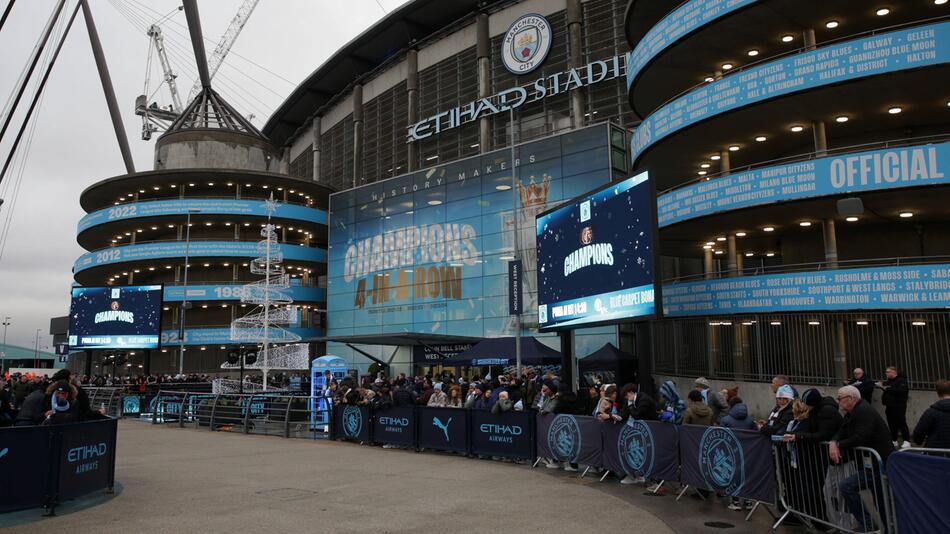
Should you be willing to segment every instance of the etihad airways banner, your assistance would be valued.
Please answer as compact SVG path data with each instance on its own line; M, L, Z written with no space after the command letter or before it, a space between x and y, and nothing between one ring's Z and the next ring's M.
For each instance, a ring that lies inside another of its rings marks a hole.
M950 168L950 141L930 145L890 148L842 155L763 168L716 178L668 192L659 196L657 200L659 225L663 227L698 217L759 205L806 198L878 190L950 183L947 173Z
M935 309L950 308L950 264L936 264L804 272L740 277L663 285L663 306L665 315L677 316L830 310L893 309Z

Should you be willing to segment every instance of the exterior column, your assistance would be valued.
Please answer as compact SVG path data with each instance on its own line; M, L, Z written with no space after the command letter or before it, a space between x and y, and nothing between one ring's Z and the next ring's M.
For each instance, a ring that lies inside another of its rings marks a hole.
M730 160L730 153L727 149L720 151L720 174L723 176L730 174L731 167Z
M850 376L847 358L847 353L844 318L839 316L834 319L834 368L838 379L845 380ZM823 221L822 232L827 269L838 269L838 256L835 223L834 219L829 218Z
M478 98L488 98L491 93L491 64L489 26L489 18L487 13L479 13L476 17L476 46L478 69ZM492 150L491 119L486 116L479 118L479 147L480 153L486 153Z
M363 143L363 89L362 85L358 84L354 86L352 94L353 104L353 168L352 187L357 187L363 179L362 153Z
M803 44L805 49L810 51L816 49L816 40L815 33L813 29L807 29L803 31Z
M813 121L812 124L815 149L815 153L816 157L823 157L827 155L827 143L825 125L824 121Z
M581 67L583 62L582 43L582 30L583 12L580 0L566 0L566 10L568 30L569 52L567 65L569 69ZM585 88L578 88L571 91L571 109L573 122L575 128L583 127L586 123L584 114L585 104Z
M408 124L412 125L419 121L418 67L418 52L414 49L410 49L407 53L407 90ZM408 143L408 171L414 171L420 168L419 141Z
M316 182L320 182L320 155L321 151L320 147L322 122L321 117L317 114L312 121L312 175L312 180Z
M718 365L719 352L718 343L718 327L707 325L707 363L708 371L707 375L714 375L713 371ZM704 249L704 276L706 280L714 279L716 276L714 265L714 259L712 249Z
M711 279L715 278L714 269L713 264L714 266L713 254L712 249L704 249L704 256L703 261L704 273L705 279Z
M732 235L727 236L727 276L732 277L737 276L737 261L736 238L733 234Z
M290 159L290 146L283 148L279 166L279 174L289 175Z
M838 269L838 255L836 239L835 220L830 218L823 221L823 236L825 259L828 269Z

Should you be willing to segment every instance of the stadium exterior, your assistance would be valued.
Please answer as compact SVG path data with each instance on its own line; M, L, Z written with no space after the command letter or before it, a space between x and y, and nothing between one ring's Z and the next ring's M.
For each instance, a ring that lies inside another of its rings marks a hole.
M258 246L268 215L264 201L272 197L281 203L271 216L278 235L278 247L291 278L287 293L299 308L296 320L287 325L289 331L309 342L322 337L326 265L326 210L329 188L281 172L279 154L259 132L210 90L201 93L166 133L156 141L154 170L109 178L92 185L82 193L80 202L87 214L78 223L77 240L88 252L76 260L73 269L75 284L87 286L165 284L160 350L128 351L128 358L110 359L110 351L93 351L70 358L70 367L82 372L126 374L118 366L124 365L130 373L178 373L182 348L184 352L184 373L220 373L229 351L239 344L231 338L231 322L253 310L253 305L242 301L244 285L261 279L250 271L249 263L261 255Z
M887 365L896 364L906 375L922 406L930 403L934 381L950 376L947 355L950 351L950 240L947 205L950 162L950 94L943 82L950 74L950 7L943 1L871 2L730 1L692 0L679 4L632 0L626 13L625 34L631 49L627 73L630 109L641 120L630 142L634 168L648 169L657 182L665 317L654 325L656 378L704 376L731 382L765 383L775 374L788 374L795 384L838 385L858 366L879 381ZM768 402L764 387L747 387L760 396L760 405Z
M103 181L83 193L83 205L89 212L151 200L153 186L171 197L170 185L208 184L198 195L230 200L266 197L263 185L305 193L299 207L326 212L285 218L289 241L308 253L291 264L302 268L302 301L328 314L312 313L303 326L316 351L343 356L363 371L375 360L400 371L438 363L431 349L447 352L483 337L513 335L519 324L508 316L505 264L516 255L525 260L524 334L537 336L532 247L534 215L601 184L647 169L657 184L664 315L650 324L655 379L704 377L739 384L759 412L769 403L767 383L773 374L789 374L796 384L834 386L858 365L878 379L886 364L897 363L915 388L930 388L936 378L950 374L946 355L950 350L950 249L946 205L948 94L939 80L947 79L947 4L926 0L896 3L691 0L679 4L646 0L545 0L459 1L417 0L406 3L343 47L298 86L250 143L259 152L239 154L226 169L190 160L189 150L156 150L156 171ZM89 250L123 249L120 237L175 242L175 258L88 268L77 264L76 280L81 284L156 281L175 284L182 264L184 210L159 220L109 222L80 231L80 243ZM575 330L572 349L580 358L609 341L630 352L637 347L631 325ZM235 313L226 299L214 298L188 311L188 328L224 326ZM223 226L240 218L231 213L196 218L202 239L250 242L259 238ZM194 259L189 284L203 263L219 264L201 280L245 280L231 259ZM205 343L207 357L186 365L186 370L216 371L228 342ZM176 310L171 302L165 328L175 330ZM239 219L260 226L259 214Z
M481 338L513 335L519 325L507 312L507 262L515 257L515 241L524 262L526 311L521 324L523 334L538 336L534 279L534 216L549 207L629 173L629 131L633 124L625 92L624 0L453 1L418 0L400 7L337 52L296 89L262 129L275 145L282 146L292 175L334 187L330 203L327 350L365 369L374 360L392 365L393 372L439 363L432 350L445 354ZM616 326L576 331L574 351L582 357L608 342L625 345ZM558 337L547 334L544 342L557 347Z

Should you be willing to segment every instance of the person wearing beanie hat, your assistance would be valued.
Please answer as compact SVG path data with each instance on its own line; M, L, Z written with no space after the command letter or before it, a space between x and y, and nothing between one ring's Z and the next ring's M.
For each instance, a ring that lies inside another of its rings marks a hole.
M757 421L757 427L761 433L770 436L784 434L789 424L793 419L793 412L791 408L791 402L795 397L794 392L790 386L786 384L778 388L775 393L776 405L770 413L768 419Z
M721 419L724 414L728 413L729 407L725 399L722 394L711 389L708 380L704 377L699 377L694 382L694 387L702 396L703 400L707 406L711 409L712 425L716 425L720 424Z
M842 423L842 417L833 398L821 395L820 391L814 388L810 388L803 393L801 399L804 404L811 408L803 424L793 431L784 434L784 442L801 442L817 444L824 441L829 441L838 431Z

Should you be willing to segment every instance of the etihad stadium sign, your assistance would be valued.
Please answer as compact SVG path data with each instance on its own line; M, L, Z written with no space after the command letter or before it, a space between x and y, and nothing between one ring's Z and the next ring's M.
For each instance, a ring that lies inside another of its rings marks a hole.
M606 81L625 77L626 61L625 56L615 56L609 59L594 61L584 66L542 77L528 84L510 88L495 94L439 113L408 126L407 142L416 142L485 117L501 113L577 89Z

